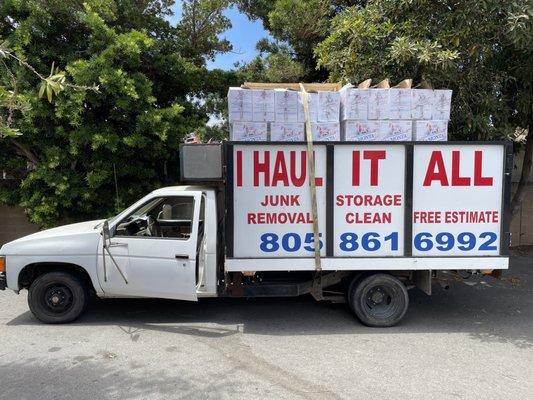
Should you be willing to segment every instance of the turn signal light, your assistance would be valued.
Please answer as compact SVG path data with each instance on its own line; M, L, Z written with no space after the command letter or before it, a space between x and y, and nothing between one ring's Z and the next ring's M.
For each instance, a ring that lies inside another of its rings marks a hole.
M0 257L0 273L5 273L6 262L5 257L1 256Z

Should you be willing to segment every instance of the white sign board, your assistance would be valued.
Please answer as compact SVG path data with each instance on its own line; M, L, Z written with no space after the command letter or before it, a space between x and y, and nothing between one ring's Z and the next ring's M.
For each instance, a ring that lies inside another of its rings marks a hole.
M420 257L495 256L501 254L502 217L505 146L498 144L422 144L337 143L314 145L321 257L353 258L362 257ZM233 156L231 194L232 203L228 206L234 219L228 221L229 234L233 241L233 252L228 254L235 258L312 258L314 254L313 221L306 144L233 144L230 148ZM408 167L408 156L412 153L412 169Z
M309 179L306 145L287 146L271 145L235 145L233 149L234 209L234 257L314 257L313 222L311 208L311 195ZM326 146L315 146L316 179L319 226L321 237L325 237L326 188ZM321 239L321 254L325 257L325 241Z
M334 256L342 257L403 256L404 232L405 154L405 146L371 145L344 145L335 147L334 172Z
M498 255L500 251L500 238L504 147L499 145L415 145L413 165L413 256L447 256Z

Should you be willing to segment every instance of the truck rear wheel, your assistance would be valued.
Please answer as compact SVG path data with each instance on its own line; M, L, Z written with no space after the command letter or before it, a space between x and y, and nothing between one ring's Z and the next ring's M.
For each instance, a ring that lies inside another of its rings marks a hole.
M352 285L348 296L351 307L360 321L367 326L376 327L388 327L396 325L404 316L407 310L409 301L407 290L404 284L397 278L391 275L385 274L375 274L366 277Z
M35 280L31 285L29 289L28 300L29 308L36 318L45 323L57 324L70 322L79 317L86 307L89 297L89 292L85 283L76 276L63 272L50 272L39 276Z

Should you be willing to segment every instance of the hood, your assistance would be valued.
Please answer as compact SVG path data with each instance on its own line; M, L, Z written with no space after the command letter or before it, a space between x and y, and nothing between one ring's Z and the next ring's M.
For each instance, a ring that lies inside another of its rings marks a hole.
M93 252L98 243L101 231L101 223L106 220L102 219L66 225L42 231L19 238L3 245L0 250L0 254L8 255L11 254L17 255L30 254L50 254L51 252L65 254L76 254Z

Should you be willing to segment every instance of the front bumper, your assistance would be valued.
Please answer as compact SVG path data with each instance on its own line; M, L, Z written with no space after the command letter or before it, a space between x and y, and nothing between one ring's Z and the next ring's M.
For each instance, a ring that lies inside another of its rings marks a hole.
M5 290L7 287L7 281L5 273L0 273L0 290Z

